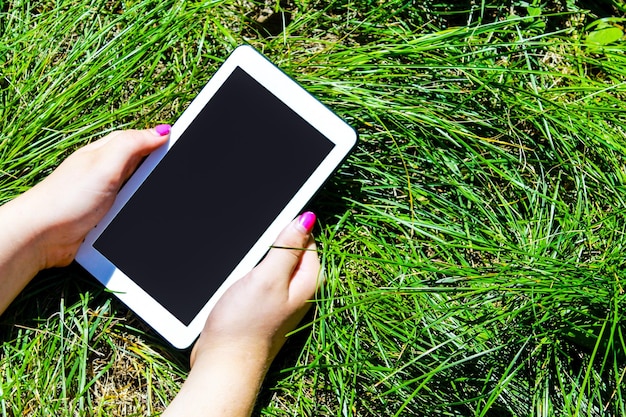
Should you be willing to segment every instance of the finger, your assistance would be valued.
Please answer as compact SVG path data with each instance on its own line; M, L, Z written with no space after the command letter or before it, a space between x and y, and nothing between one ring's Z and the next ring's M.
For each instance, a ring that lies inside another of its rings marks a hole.
M169 125L159 125L153 129L135 130L129 130L114 132L104 139L109 139L103 145L114 148L122 155L129 157L137 156L142 157L147 155L156 149L167 141L170 130Z
M257 269L266 273L258 275L270 280L281 279L283 284L287 286L296 268L300 262L309 245L310 233L314 225L316 217L314 213L306 212L301 215L290 223L280 234L265 258L259 265Z
M298 305L308 300L312 299L321 283L323 282L323 278L320 273L320 264L315 241L311 235L306 247L306 251L303 254L301 259L294 272L291 280L289 284L289 300Z
M160 125L153 129L139 130L130 130L114 132L106 137L104 142L97 151L102 153L104 159L109 166L121 173L121 179L123 183L135 170L143 158L163 144L168 140L169 129L169 125ZM162 130L161 126L167 126L167 131Z
M171 127L169 124L162 124L155 127L156 128L141 130L117 130L112 132L101 138L78 149L77 152L85 152L94 151L106 145L110 142L116 140L128 141L134 139L135 142L140 142L134 144L139 144L142 146L151 145L140 139L148 132L152 134L153 138L160 144L155 147L160 146L168 137Z

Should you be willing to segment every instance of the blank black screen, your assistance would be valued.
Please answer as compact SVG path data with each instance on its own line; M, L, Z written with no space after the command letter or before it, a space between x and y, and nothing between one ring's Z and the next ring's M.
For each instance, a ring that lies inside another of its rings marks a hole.
M288 202L335 145L245 72L238 67L204 108L96 241L94 247L187 326Z

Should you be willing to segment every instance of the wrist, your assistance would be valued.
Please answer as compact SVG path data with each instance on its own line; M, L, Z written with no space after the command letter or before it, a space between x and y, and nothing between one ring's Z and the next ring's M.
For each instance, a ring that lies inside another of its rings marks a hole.
M190 417L197 416L217 416L221 417L232 416L238 417L251 415L261 385L269 366L265 356L254 349L243 349L239 346L225 347L210 346L198 351L189 374L179 393L163 415L165 417L183 415Z
M40 236L31 225L27 204L17 199L0 206L0 255L0 305L0 315L28 283L45 265L45 257L41 249Z
M45 180L41 183L36 185L26 192L10 202L14 207L21 234L29 240L28 250L31 255L33 263L41 270L49 268L69 265L73 259L83 237L76 239L71 221L66 221L60 213L65 213L64 208L57 205L57 201L63 201L64 195L51 195L48 187L44 187Z
M15 252L14 256L20 257L23 268L31 270L33 275L46 267L46 256L43 243L44 230L40 226L41 219L33 211L25 194L22 195L6 203L1 207L0 218L3 224L2 228L5 241L10 241Z
M254 373L262 372L265 373L269 367L273 358L269 345L262 343L258 340L246 340L246 338L240 338L240 339L228 342L221 341L217 344L215 340L197 344L194 348L190 359L192 370L198 367L204 367L210 364L212 366L217 363L222 364L232 368L244 368L249 370Z

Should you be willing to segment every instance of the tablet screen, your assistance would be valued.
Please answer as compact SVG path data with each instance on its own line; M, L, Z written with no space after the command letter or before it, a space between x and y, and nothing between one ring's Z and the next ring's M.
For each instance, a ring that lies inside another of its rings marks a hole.
M238 66L93 244L95 248L182 322L188 325L302 185L330 152L335 145Z

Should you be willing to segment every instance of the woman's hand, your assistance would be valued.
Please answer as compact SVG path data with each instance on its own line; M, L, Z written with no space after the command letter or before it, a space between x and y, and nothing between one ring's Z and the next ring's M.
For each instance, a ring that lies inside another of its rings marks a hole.
M228 289L213 309L191 355L191 372L181 391L164 415L209 416L248 416L252 411L257 394L269 365L285 342L287 334L295 328L308 309L321 281L320 266L315 244L310 233L315 221L315 215L309 212L302 215L284 229L265 258L258 266Z
M86 234L97 224L111 207L120 188L135 170L144 157L167 141L169 130L169 125L159 125L156 129L116 131L74 152L45 179L19 198L24 208L31 212L31 224L33 232L38 234L42 259L41 269L68 265L73 259Z
M0 296L0 315L39 270L51 267L64 266L72 261L85 236L102 218L112 205L118 191L144 157L167 141L169 132L169 125L161 125L149 130L117 131L76 151L45 179L27 192L0 207Z
M244 351L255 350L267 363L271 362L284 343L286 334L295 328L310 306L309 300L314 296L320 279L319 272L320 267L315 244L310 232L315 220L315 215L307 211L284 229L263 261L255 268L231 287L218 302L208 318L204 329L191 355L191 365L204 354L223 349L231 352L237 349Z

